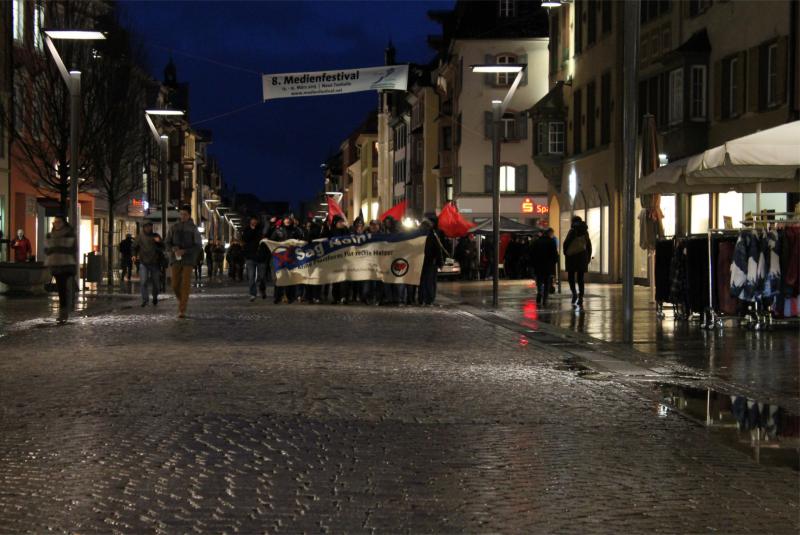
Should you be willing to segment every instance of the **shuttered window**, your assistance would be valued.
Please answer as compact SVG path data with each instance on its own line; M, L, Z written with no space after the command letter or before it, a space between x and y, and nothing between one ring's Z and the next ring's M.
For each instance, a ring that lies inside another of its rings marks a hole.
M549 152L552 154L564 154L564 122L551 122L549 125Z
M778 53L778 48L777 44L772 44L767 47L766 56L766 98L767 106L773 106L778 104L777 94L778 82L778 63L777 59Z
M596 123L596 83L593 81L587 85L587 100L586 123L586 147L588 151L595 147L596 137L596 131L595 127Z
M548 153L548 123L543 121L538 123L537 122L536 135L536 155L544 155Z
M582 97L581 90L575 90L573 97L573 154L579 154L581 151L581 138L582 128L581 124L582 116Z
M682 122L683 118L683 69L675 69L669 73L669 124L676 124Z
M692 120L705 120L707 111L706 102L706 98L707 70L705 65L695 65L691 67L691 97L690 112Z
M605 145L610 142L611 124L611 76L610 72L607 72L602 75L601 82L601 101L600 105L601 111L600 141L601 145Z

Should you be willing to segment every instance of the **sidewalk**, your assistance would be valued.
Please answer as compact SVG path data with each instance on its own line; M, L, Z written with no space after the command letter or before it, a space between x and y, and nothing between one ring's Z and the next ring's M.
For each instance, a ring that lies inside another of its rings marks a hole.
M561 294L552 295L547 307L537 306L535 285L529 280L503 280L500 284L500 308L497 315L534 331L546 331L586 342L602 343L621 359L652 369L667 370L674 374L693 375L723 382L766 401L776 401L789 405L800 403L800 332L797 325L779 328L773 331L753 332L728 322L723 330L701 330L699 321L675 321L671 310L665 309L665 319L657 319L648 288L635 287L633 348L623 343L622 285L586 284L585 311L576 314L571 305L569 292L565 282ZM446 298L491 313L491 281L445 282L439 284L439 292Z

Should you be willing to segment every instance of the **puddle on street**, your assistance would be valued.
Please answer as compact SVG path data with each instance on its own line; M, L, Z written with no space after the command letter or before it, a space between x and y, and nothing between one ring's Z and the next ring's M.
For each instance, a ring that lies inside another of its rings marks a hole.
M663 403L658 406L658 416L666 416L670 409L675 409L705 425L713 437L740 451L745 452L759 464L791 468L796 471L800 470L800 416L774 404L763 403L743 396L725 394L708 388L698 388L666 383L655 383L654 388L662 397Z

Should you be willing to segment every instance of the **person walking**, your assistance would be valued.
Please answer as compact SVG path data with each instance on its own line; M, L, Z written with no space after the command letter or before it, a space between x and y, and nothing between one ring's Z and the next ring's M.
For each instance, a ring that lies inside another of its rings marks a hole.
M77 245L75 232L62 215L57 215L53 220L51 232L46 235L45 242L45 265L50 268L52 275L55 277L59 300L59 306L57 322L60 326L66 323L70 312L74 306L75 277L77 272L76 258L77 250Z
M295 225L295 220L290 214L284 217L281 225L276 228L270 239L276 242L281 242L289 240L304 240L304 235L302 230ZM294 303L297 298L298 285L278 286L276 275L274 283L274 304L280 304L285 295L288 304Z
M213 279L214 275L214 240L209 240L206 244L204 248L204 253L207 269L207 276L210 283Z
M131 282L133 261L132 259L133 255L133 240L131 234L126 234L126 238L119 243L121 277L121 282L124 282L126 273L129 281L127 282Z
M349 281L344 281L340 282L332 283L332 304L347 304L349 295ZM333 227L330 233L330 237L339 237L346 236L351 233L347 226L345 219L338 215L333 217Z
M159 234L153 232L153 225L150 221L143 224L142 230L134 244L133 249L134 258L140 263L140 287L143 307L147 306L150 293L152 296L152 302L155 307L158 303L158 297L160 286L160 275L164 254L164 245ZM148 292L148 286L152 287L151 292Z
M199 253L202 248L202 238L196 226L191 218L191 206L182 206L180 210L180 220L171 226L165 245L170 253L171 279L172 287L178 301L178 318L185 318L191 284L191 277Z
M24 235L24 231L21 229L17 229L17 239L10 240L10 247L14 252L14 262L19 263L28 262L32 255L32 246L30 240Z
M242 230L243 252L243 256L245 260L245 268L247 281L249 289L250 302L254 302L257 296L260 284L264 276L264 270L265 264L259 261L259 254L258 249L263 236L262 227L257 216L250 217L249 226Z
M572 305L578 308L583 308L584 288L584 276L592 256L592 245L589 237L587 225L580 216L573 216L572 225L564 242L563 247L565 258L565 266L568 273L568 280L572 296Z
M550 227L546 232L540 235L533 243L530 254L533 265L533 270L536 282L537 294L536 300L537 304L546 305L550 291L550 279L553 274L558 257L558 253L556 244L552 237L554 232Z
M226 252L224 244L220 241L216 239L213 249L213 258L214 274L220 283L223 279L224 273L224 267Z

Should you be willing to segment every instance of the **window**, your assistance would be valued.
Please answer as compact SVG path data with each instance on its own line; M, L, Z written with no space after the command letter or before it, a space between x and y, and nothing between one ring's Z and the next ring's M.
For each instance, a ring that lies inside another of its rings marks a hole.
M610 143L611 123L611 76L610 72L607 72L602 75L601 82L601 101L600 105L601 111L600 142L602 146Z
M460 146L461 142L462 115L463 114L459 113L456 124L455 133L455 142L456 146Z
M40 3L36 3L34 6L33 33L33 38L34 46L38 51L43 51L44 45L42 31L45 23L44 18L44 4Z
M696 16L702 13L710 6L711 0L689 0L689 16L692 17Z
M612 32L612 8L613 2L609 0L601 1L602 30L602 33L605 34Z
M513 17L515 12L515 0L499 0L499 17L504 18Z
M706 66L702 65L695 65L691 67L691 106L690 111L692 120L706 120Z
M581 0L575 0L574 5L575 14L574 15L574 43L575 55L579 55L582 51L583 31L582 13L583 13Z
M737 105L740 89L738 85L739 74L738 76L739 62L738 57L734 57L727 60L724 65L723 72L722 103L722 111L724 119L737 116Z
M24 40L25 18L25 4L24 0L13 0L12 10L13 28L13 39L18 42L22 42Z
M669 26L664 28L662 32L662 49L664 53L668 52L672 49L671 38L671 30Z
M551 122L549 125L549 152L553 154L564 154L564 122Z
M516 139L516 123L513 115L507 112L501 119L501 134L504 140L512 140Z
M669 73L669 124L676 124L682 122L683 118L683 69L675 69Z
M543 155L548 153L548 123L544 121L537 123L537 147L536 151L537 155Z
M600 206L586 209L586 222L589 232L589 238L593 247L593 255L589 262L588 271L597 273L601 271L602 244L603 240L602 211Z
M516 73L496 73L496 85L501 86L508 86L512 84L515 77L516 77ZM496 58L496 64L515 64L517 60L515 56L507 55L501 55Z
M506 165L500 167L500 192L515 192L515 167Z
M2 102L0 102L0 158L5 158L5 147L6 121L5 110L3 106Z
M442 127L441 150L446 151L452 150L452 127Z
M770 106L777 104L777 69L778 65L777 60L777 44L772 44L767 49L766 60L766 97L767 105Z
M25 107L25 100L21 77L15 77L14 82L14 98L13 102L14 108L14 129L17 134L22 134L24 125Z
M595 0L587 0L587 45L591 45L596 42L597 26L597 8Z
M582 114L582 97L581 90L575 90L573 97L573 154L579 154L581 151L581 134L582 126L581 128Z
M587 100L586 123L586 147L588 151L595 147L596 137L595 122L596 114L596 83L593 81L587 85Z
M698 194L696 195L691 195L690 200L691 217L690 218L690 233L695 234L706 233L709 227L710 199L709 194Z

